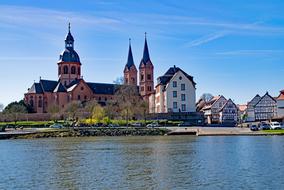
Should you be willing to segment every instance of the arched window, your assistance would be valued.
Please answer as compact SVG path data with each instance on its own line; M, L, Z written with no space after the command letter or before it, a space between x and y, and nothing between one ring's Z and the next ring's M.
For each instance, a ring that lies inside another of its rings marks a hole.
M42 106L42 97L40 95L38 102L38 107L41 108Z
M63 69L64 74L68 74L68 66L64 66Z
M80 75L80 67L78 67L78 75Z
M32 96L29 102L30 106L33 107L34 105L33 97Z
M75 66L72 66L71 69L71 74L76 74L76 70Z
M61 67L58 67L58 72L60 76L61 73Z

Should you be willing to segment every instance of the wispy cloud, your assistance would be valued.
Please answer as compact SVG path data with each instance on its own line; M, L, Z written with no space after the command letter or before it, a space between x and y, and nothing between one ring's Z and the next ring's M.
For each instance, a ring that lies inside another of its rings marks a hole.
M280 54L284 54L284 50L280 50L267 49L263 50L238 50L232 51L220 52L216 53L216 55L220 55L237 56L244 55L253 56L258 55L256 56L261 55L267 55Z
M190 42L185 45L187 47L193 47L202 45L210 42L221 38L225 36L228 32L219 32L211 34L210 34L202 37L198 39L194 40Z
M0 8L0 22L2 26L14 26L37 27L45 27L54 28L60 26L69 22L75 23L81 26L91 26L102 27L115 28L120 22L119 20L112 18L105 17L86 14L79 12L58 11L49 9L37 8L33 7L11 6L5 6L1 5Z

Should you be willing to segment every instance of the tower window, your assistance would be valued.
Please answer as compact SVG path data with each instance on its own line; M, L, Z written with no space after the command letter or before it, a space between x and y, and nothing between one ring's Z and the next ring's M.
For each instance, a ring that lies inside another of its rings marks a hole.
M64 74L68 74L68 66L64 66L63 69Z
M80 67L78 67L78 75L80 75Z
M72 66L71 69L71 74L76 74L76 70L75 66Z
M61 67L59 67L58 70L59 76L61 73Z
M147 77L148 80L151 80L152 76L151 78L151 74L148 74Z
M151 91L152 90L151 86L148 86L148 91Z
M141 81L144 81L144 76L145 75L141 74Z

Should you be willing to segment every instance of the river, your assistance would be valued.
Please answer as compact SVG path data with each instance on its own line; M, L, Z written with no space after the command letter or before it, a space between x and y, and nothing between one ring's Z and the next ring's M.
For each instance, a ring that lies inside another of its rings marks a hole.
M37 190L46 189L56 190L61 189L166 189L273 189L284 189L284 137L279 136L257 137L235 136L219 137L171 136L157 136L153 137L95 137L73 138L36 139L28 140L0 140L0 189L33 189Z

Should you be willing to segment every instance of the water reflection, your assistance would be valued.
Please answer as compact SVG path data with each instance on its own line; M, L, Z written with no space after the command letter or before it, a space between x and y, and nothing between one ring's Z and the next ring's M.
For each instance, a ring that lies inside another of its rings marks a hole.
M283 189L282 175L284 171L283 150L284 137L203 137L181 136L179 137L105 137L23 140L0 141L0 189L191 189ZM273 180L266 180L271 178L273 174Z

